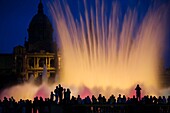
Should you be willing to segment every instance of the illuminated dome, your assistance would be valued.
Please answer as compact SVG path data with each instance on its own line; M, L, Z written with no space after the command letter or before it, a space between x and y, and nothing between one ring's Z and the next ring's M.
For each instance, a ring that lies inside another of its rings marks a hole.
M42 50L46 51L47 52L51 52L53 47L53 41L52 37L53 29L51 24L47 16L44 14L43 9L43 5L41 1L40 2L38 6L38 12L32 19L29 25L28 32L28 51L31 52L38 52Z

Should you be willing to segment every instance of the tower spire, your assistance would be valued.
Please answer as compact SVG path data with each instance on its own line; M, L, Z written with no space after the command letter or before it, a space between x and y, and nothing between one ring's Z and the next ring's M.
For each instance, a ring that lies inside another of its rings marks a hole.
M43 13L43 7L42 0L40 0L40 2L38 6L38 13Z

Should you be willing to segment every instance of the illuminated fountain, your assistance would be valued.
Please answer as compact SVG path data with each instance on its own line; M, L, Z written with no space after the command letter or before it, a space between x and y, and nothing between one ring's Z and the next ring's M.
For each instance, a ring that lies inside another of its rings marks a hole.
M85 1L84 5L85 9L84 14L80 13L77 21L74 17L68 5L66 4L63 6L57 5L61 3L55 3L51 8L59 39L61 44L62 52L62 69L60 81L63 84L70 87L76 87L76 89L80 89L84 87L92 94L97 94L101 93L107 95L121 93L129 95L131 88L134 88L137 83L141 84L147 94L157 94L159 86L159 82L158 77L160 73L161 60L164 41L165 35L165 20L166 14L165 7L161 7L157 9L151 8L148 11L146 15L141 23L137 23L137 11L128 9L124 17L124 19L121 26L119 18L119 9L118 5L113 3L112 8L109 15L107 12L106 7L104 4L96 2L95 6L95 10L90 10L87 8L87 4ZM119 29L120 25L123 29Z
M62 6L58 2L51 5L50 6L54 21L58 37L60 42L62 55L61 56L62 60L61 65L61 71L59 75L59 81L52 86L48 86L45 82L39 87L35 86L30 82L23 85L15 86L10 88L3 91L1 95L6 95L10 96L14 95L14 98L33 99L34 96L39 95L46 97L54 90L56 84L60 83L65 86L71 88L72 94L76 96L80 93L82 96L94 94L97 95L100 93L107 96L111 94L117 95L119 93L125 94L128 96L132 96L134 88L138 82L143 89L143 92L147 94L152 94L156 95L159 94L159 78L161 62L161 58L163 54L163 47L166 31L165 32L166 18L166 9L164 5L158 8L150 8L147 13L140 25L137 21L137 17L138 15L136 10L128 10L124 16L124 20L120 22L119 15L119 8L117 4L113 3L112 7L110 10L110 15L106 14L105 5L100 3L96 2L95 6L95 10L89 10L86 5L88 3L84 3L84 14L80 13L78 19L76 20L71 12L67 3Z
M44 66L42 76L43 83L39 86L35 85L34 76L32 75L29 80L30 81L28 81L23 84L16 85L9 88L3 90L0 95L0 99L3 99L4 95L5 96L9 98L13 96L18 102L21 99L28 99L33 100L35 96L46 98L48 98L50 96L50 92L54 90L55 88L55 84L49 86L47 82L48 79L46 75L47 70L45 64Z

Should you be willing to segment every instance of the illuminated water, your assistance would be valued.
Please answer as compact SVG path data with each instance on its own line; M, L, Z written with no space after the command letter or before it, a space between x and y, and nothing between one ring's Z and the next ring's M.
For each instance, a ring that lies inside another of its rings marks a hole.
M67 4L61 7L59 3L55 3L50 6L54 19L54 23L58 35L61 51L61 70L60 74L59 79L53 86L48 86L45 82L39 87L35 86L31 83L27 83L23 85L15 86L9 89L4 90L0 97L5 95L9 96L13 95L17 99L21 98L25 99L27 98L32 99L35 95L47 97L54 89L56 84L60 83L65 86L71 88L72 94L76 96L77 94L81 94L83 96L94 94L97 95L101 92L104 95L108 96L113 93L113 94L118 95L118 93L126 94L128 96L132 96L134 88L137 83L140 84L143 90L143 94L159 94L159 77L163 51L163 46L166 32L165 30L166 8L163 6L155 9L151 8L148 10L146 15L141 23L137 23L137 15L138 15L136 10L129 10L125 13L123 22L119 20L119 9L118 5L113 3L112 10L111 8L109 16L106 14L105 5L100 6L96 1L96 6L95 10L88 11L88 9L85 4L84 16L81 12L79 15L78 20L74 19L73 15L70 10ZM122 24L121 29L119 29L121 22ZM140 27L135 27L138 25Z
M89 11L85 2L85 14L79 13L79 20L75 20L67 4L63 6L65 10L63 11L59 4L59 3L54 4L51 8L54 19L55 24L62 49L62 69L60 81L63 84L67 86L81 87L85 87L89 89L92 94L97 94L101 92L103 94L108 95L108 90L110 96L110 92L127 94L128 95L130 94L130 90L135 87L137 83L141 84L147 94L156 94L155 90L159 91L158 90L159 86L159 82L158 77L160 72L162 53L165 35L165 21L166 13L163 6L157 9L150 8L147 13L140 25L137 22L137 10L129 10L125 13L123 22L119 19L119 9L117 4L113 4L110 16L106 10L106 6L97 2L95 10L91 10ZM121 22L122 24L122 30L119 29ZM135 26L139 25L139 27Z

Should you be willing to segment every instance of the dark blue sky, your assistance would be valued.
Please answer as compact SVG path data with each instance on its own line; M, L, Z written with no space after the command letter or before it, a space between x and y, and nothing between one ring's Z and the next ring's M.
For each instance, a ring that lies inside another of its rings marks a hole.
M27 30L29 24L32 18L37 12L37 8L39 1L40 0L0 0L0 53L12 53L14 47L18 45L23 45L24 43L25 37L28 37ZM146 10L148 6L152 4L152 1L156 1L156 0L117 0L120 4L122 11L126 10L127 7L131 7L132 8L137 6L138 5L139 12L140 12L142 16ZM81 4L82 0L67 0L70 6L72 11L74 12L74 16L78 16L77 15L78 4ZM167 48L166 49L165 58L164 58L166 63L165 65L166 67L170 67L170 36L169 36L166 44ZM50 12L50 11L48 7L48 3L51 1L56 1L54 0L42 0L44 7L44 11L45 13L49 18L51 22L52 18ZM167 3L165 4L170 3L169 0L157 0L159 2L157 2L158 4ZM105 0L103 1L107 1L106 4L109 4L111 0ZM170 34L170 30L168 29L169 30L169 34ZM78 6L81 7L81 6L82 5ZM92 0L87 0L90 1Z

